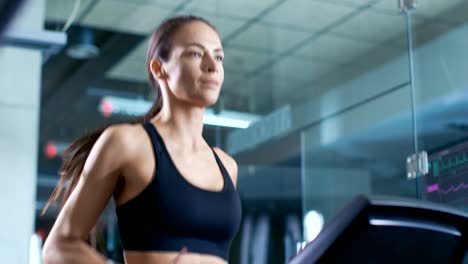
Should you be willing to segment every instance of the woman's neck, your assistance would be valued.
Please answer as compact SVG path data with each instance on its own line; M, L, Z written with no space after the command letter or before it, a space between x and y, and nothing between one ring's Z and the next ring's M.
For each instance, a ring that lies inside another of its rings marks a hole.
M163 106L159 114L151 120L152 122L159 127L163 128L167 134L168 139L177 141L183 146L187 146L191 150L197 151L206 145L206 143L202 136L203 128L203 119L204 109L203 107L189 106L185 103L165 103Z

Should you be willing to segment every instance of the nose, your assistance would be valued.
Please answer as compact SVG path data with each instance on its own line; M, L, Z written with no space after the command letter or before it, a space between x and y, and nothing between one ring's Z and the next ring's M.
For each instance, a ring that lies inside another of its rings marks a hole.
M207 72L217 72L219 66L213 54L207 54L204 56L203 65L203 70Z

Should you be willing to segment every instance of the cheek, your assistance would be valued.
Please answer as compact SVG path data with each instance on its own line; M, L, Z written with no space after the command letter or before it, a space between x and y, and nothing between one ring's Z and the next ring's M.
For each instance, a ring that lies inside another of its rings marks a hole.
M182 85L186 86L187 85L193 85L197 78L197 72L194 66L193 65L185 64L186 65L181 65L180 70L179 81Z
M193 85L195 79L192 71L189 70L191 69L180 64L180 67L179 67L173 71L170 77L170 85L172 89L178 90L180 89L185 90L191 86L192 85Z
M171 89L174 94L175 95L180 98L189 98L195 96L196 96L197 91L196 86L196 76L193 72L188 69L179 69L174 77L171 81Z

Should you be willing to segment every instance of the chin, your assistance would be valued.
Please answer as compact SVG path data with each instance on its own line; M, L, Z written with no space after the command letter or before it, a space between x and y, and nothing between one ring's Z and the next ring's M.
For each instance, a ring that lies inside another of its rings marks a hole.
M216 104L217 100L211 100L213 101L206 102L204 106L206 107L210 107Z
M217 103L219 96L208 96L202 99L203 101L203 105L206 107L208 107L212 106Z

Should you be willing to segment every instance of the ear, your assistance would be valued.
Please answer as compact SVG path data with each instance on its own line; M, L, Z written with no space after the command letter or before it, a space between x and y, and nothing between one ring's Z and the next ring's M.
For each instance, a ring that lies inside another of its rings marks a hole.
M157 59L154 59L150 61L150 68L151 72L155 78L162 79L168 78L167 77L166 72L165 72L163 67L161 61Z

